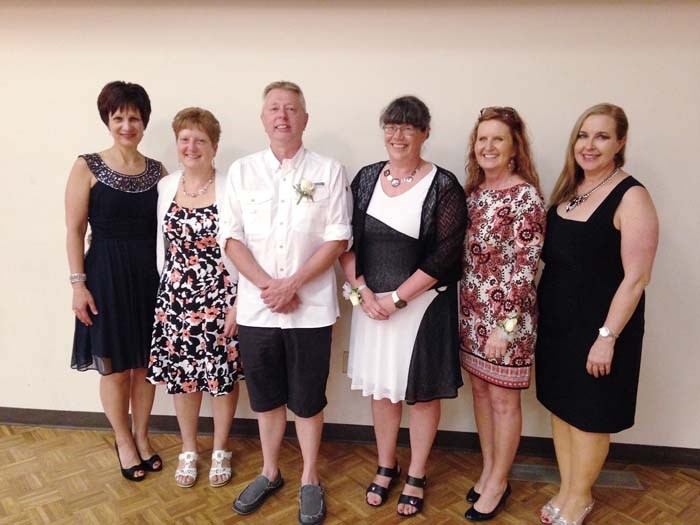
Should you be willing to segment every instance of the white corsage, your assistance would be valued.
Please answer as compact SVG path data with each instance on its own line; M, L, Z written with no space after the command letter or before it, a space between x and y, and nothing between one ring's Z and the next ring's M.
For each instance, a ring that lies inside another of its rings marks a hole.
M358 305L362 303L363 299L360 293L366 286L362 285L356 288L352 287L349 282L345 282L342 289L343 296L346 300L350 301L353 307Z
M499 321L496 325L499 332L499 336L505 341L512 342L514 338L514 333L517 327L518 323L518 319L517 315L513 317L509 317L504 320Z
M298 196L297 204L299 204L303 198L313 201L313 195L315 188L315 184L312 182L304 178L302 178L299 183L294 186L294 188Z

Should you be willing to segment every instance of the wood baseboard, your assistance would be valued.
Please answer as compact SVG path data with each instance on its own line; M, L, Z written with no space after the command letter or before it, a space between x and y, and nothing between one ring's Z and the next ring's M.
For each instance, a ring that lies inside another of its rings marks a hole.
M26 425L63 428L110 429L109 423L103 413L0 407L0 423L10 425ZM700 449L614 443L610 447L608 460L615 462L700 468ZM323 439L330 441L360 443L371 443L375 440L372 426L347 424L325 423ZM478 435L474 432L438 431L434 446L438 448L479 452ZM522 436L518 454L555 460L552 440L548 438ZM176 416L153 415L150 420L151 431L159 433L178 433ZM257 419L235 419L231 432L232 436L251 437L258 437ZM199 421L200 433L209 434L213 432L213 419L209 417L201 417ZM399 432L398 441L400 446L408 446L409 440L408 429L402 428ZM285 434L287 438L295 438L294 422L288 422Z

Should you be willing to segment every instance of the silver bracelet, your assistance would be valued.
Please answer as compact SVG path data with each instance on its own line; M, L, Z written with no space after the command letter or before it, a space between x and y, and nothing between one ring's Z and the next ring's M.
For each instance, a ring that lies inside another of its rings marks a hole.
M71 284L73 284L77 282L86 282L87 278L85 273L73 273L69 275L69 280Z

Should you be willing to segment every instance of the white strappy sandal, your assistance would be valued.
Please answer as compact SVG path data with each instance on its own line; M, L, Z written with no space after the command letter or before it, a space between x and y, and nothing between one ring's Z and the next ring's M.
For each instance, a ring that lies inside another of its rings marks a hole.
M196 482L198 473L197 468L197 463L198 455L196 452L188 451L180 454L179 453L178 460L184 463L184 467L176 469L175 476L176 484L182 488L188 488L193 486ZM191 478L191 481L183 482L178 481L179 475L187 478Z
M227 484L231 480L232 474L232 467L223 467L224 460L229 460L229 466L232 455L232 452L223 450L214 450L212 454L210 471L209 476L210 486L215 487L221 487ZM214 481L215 476L225 476L224 481Z

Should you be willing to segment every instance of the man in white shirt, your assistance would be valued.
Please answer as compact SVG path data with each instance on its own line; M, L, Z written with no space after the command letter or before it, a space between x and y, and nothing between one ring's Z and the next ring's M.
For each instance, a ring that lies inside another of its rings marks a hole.
M234 501L233 510L240 514L248 514L256 510L268 496L282 486L283 480L278 467L279 452L285 429L287 407L296 415L295 423L304 463L301 481L299 521L304 524L320 524L326 515L317 463L323 425L323 409L326 404L325 390L329 367L332 326L339 314L333 263L348 247L351 237L351 199L344 167L339 162L306 150L302 144L302 136L308 120L303 93L296 84L280 80L265 87L261 118L270 142L270 148L235 161L230 168L225 210L220 210L222 219L219 240L240 273L236 314L233 308L227 320L227 330L238 324L239 345L251 407L257 413L264 462L262 472Z

